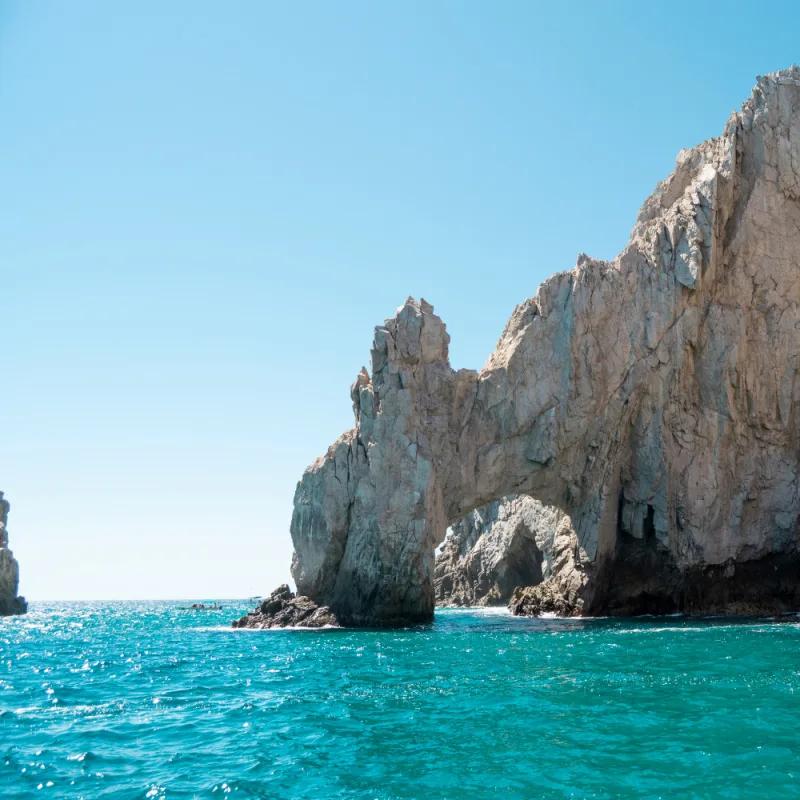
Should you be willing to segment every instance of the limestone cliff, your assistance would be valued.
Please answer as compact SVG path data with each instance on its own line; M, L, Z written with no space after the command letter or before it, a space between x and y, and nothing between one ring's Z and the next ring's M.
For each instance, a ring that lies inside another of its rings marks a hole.
M580 256L575 268L544 281L536 296L517 307L482 372L451 369L448 360L448 333L428 302L409 300L375 332L370 374L363 369L351 388L356 424L307 470L297 488L291 530L295 551L293 570L299 593L331 609L345 625L430 620L434 606L434 551L447 529L473 510L511 494L526 494L566 515L575 538L572 560L551 581L579 601L583 614L795 608L800 604L798 545L800 410L800 70L794 68L759 79L751 98L728 121L721 136L679 154L676 169L645 202L627 248L611 263Z
M8 547L7 527L7 521L10 504L4 499L4 495L0 491L0 616L5 616L26 613L27 605L24 598L17 596L19 571L17 563Z

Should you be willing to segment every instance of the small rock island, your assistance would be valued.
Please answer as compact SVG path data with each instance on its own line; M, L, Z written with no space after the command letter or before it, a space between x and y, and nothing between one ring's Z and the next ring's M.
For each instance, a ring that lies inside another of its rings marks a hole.
M254 628L263 629L285 627L303 627L307 628L340 627L338 620L328 608L318 606L306 597L299 597L292 593L288 585L283 584L274 591L255 610L232 622L233 628Z
M751 96L726 122L721 136L679 153L675 170L642 205L628 246L610 263L581 254L572 270L554 275L515 310L482 371L452 369L448 357L449 335L430 303L409 298L391 319L375 329L370 370L363 368L350 389L356 423L307 469L296 490L291 528L294 551L292 572L300 598L283 587L254 613L260 624L309 624L330 613L342 626L388 625L431 621L436 603L510 603L514 613L577 615L664 613L777 613L800 608L800 69L794 67L759 78ZM437 566L433 554L452 529Z
M19 570L18 564L8 546L7 522L10 505L4 497L4 493L0 492L0 616L7 616L27 613L27 604L24 597L18 596Z

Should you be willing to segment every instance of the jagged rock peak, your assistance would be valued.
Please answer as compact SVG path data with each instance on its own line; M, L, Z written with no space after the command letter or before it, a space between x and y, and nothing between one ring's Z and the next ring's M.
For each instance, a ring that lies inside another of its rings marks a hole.
M575 538L568 601L583 614L740 608L793 608L800 605L798 516L800 493L800 71L795 67L760 79L750 99L726 123L721 136L679 153L675 170L644 203L626 249L611 263L581 255L575 267L543 281L535 297L518 305L481 373L450 368L446 328L429 304L410 299L375 332L370 376L364 371L351 388L357 423L307 470L297 488L291 531L295 549L293 571L300 593L330 608L345 625L430 620L434 606L434 552L449 528L477 508L511 495L526 495L563 513ZM550 583L519 606L544 609L564 587Z
M8 546L7 522L11 504L4 498L4 494L0 491L0 616L22 614L27 611L27 604L24 597L18 596L19 569L18 564Z

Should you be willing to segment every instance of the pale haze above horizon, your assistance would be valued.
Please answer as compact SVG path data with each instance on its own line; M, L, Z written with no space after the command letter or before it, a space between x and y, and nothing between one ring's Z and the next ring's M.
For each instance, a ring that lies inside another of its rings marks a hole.
M533 295L544 277L573 267L579 252L610 260L624 247L642 202L672 169L679 150L721 133L728 117L749 95L757 77L800 61L799 10L792 3L769 8L780 24L759 31L752 10L729 3L675 3L373 2L23 2L0 2L0 109L2 360L0 487L11 504L8 535L21 572L20 591L29 599L229 598L263 594L290 578L292 498L302 471L353 423L349 386L368 359L373 330L410 295L431 301L449 329L454 367L482 367L516 304Z

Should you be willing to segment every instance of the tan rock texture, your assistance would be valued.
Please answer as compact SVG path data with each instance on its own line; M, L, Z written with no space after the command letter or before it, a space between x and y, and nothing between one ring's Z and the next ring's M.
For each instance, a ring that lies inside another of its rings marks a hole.
M27 611L27 605L24 598L17 595L18 590L19 570L17 562L8 548L7 522L10 505L4 498L4 494L0 491L0 616L22 614Z
M546 279L535 297L518 306L482 371L453 370L448 363L448 333L428 302L410 299L375 333L370 374L362 370L352 388L356 425L307 470L297 488L291 531L295 548L293 571L299 592L333 611L345 625L430 620L434 606L434 551L447 529L473 510L509 495L525 494L566 514L575 537L574 557L555 579L576 588L582 613L638 613L742 607L797 607L800 603L798 571L800 280L800 70L795 67L759 79L751 98L728 121L721 136L679 153L676 169L644 203L627 248L611 263L580 256L574 269Z
M576 569L574 560L577 542L569 516L557 508L545 505L523 494L503 498L474 510L455 523L436 560L434 575L435 598L437 606L474 606L507 605L518 586L534 586L554 575L562 577Z
M516 616L533 616L537 617L546 615L564 617L580 616L581 604L575 598L564 592L554 579L550 578L533 586L519 587L514 591L509 604L510 611Z

